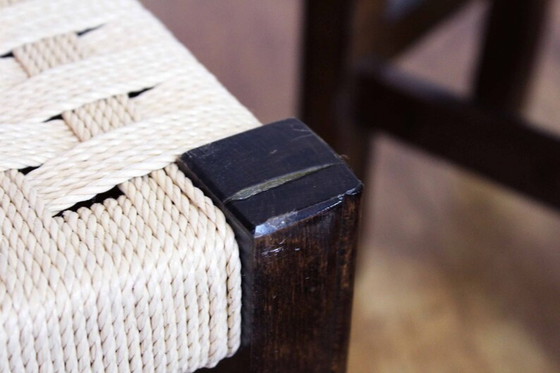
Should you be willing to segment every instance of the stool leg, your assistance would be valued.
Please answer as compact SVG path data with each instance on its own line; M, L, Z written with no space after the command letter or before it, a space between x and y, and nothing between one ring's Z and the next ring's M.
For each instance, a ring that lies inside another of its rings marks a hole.
M352 30L352 22L355 0L305 0L304 5L302 55L302 63L300 95L300 115L304 121L338 152L347 156L349 163L358 176L363 177L368 143L366 134L354 124L346 111L346 104L342 101L348 98L347 76L347 69Z
M182 156L179 165L215 202L224 212L235 231L240 246L243 271L243 307L242 350L235 356L222 362L213 372L284 373L341 373L345 371L350 325L355 250L358 222L358 210L362 186L345 164L329 147L301 122L293 119L268 125L189 151Z
M494 0L487 21L484 42L474 89L475 99L483 105L505 111L520 111L525 101L529 81L534 65L538 43L543 27L548 0Z

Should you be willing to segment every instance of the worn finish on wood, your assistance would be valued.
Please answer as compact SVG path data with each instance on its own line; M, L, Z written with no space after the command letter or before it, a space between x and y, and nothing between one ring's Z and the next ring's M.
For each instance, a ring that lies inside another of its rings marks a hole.
M500 110L517 112L522 108L535 60L539 39L543 30L545 15L549 4L549 0L494 0L487 21L484 43L475 86L475 96L479 103Z
M301 122L293 119L272 124L195 149L183 155L179 162L180 167L206 191L224 211L236 233L242 252L243 277L243 349L235 356L222 362L213 372L322 372L345 372L351 308L354 256L361 184L337 155Z
M516 117L494 112L454 98L445 91L385 66L372 63L363 68L358 78L359 84L359 93L357 105L357 114L361 123L388 133L432 153L447 159L556 208L560 208L560 140L533 127Z

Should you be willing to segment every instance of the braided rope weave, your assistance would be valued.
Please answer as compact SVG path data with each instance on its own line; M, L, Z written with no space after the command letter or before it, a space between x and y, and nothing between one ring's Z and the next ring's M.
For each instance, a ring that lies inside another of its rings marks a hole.
M0 0L0 203L0 372L83 372L88 371L131 372L150 371L165 372L190 371L213 366L238 348L240 337L241 278L238 250L233 233L221 212L174 165L176 157L187 150L260 125L254 117L229 94L149 13L133 0ZM117 187L120 195L86 207L71 207Z

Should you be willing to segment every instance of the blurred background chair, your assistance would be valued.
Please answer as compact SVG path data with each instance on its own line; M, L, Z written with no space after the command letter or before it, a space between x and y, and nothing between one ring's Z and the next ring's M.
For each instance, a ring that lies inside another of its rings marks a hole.
M520 164L515 156L524 146L517 140L526 136L536 141L533 148L525 149L538 159L542 142L547 143L548 138L535 138L532 133L516 133L518 127L526 125L514 120L510 114L517 114L523 106L536 55L536 47L542 30L547 0L518 0L514 1L494 0L484 26L484 40L473 81L472 97L461 102L452 94L429 83L404 74L391 67L391 60L407 50L433 27L458 9L465 1L412 0L404 1L309 1L305 4L303 82L300 108L302 115L327 141L349 157L360 174L364 172L364 162L369 142L363 133L364 129L385 131L429 151L448 158L507 184L538 195L552 191L555 187L545 182L533 190L522 181L540 176L534 173L545 172L536 164L527 167L539 167L539 171L529 170L516 176L511 174L507 163ZM498 151L492 154L486 149L495 147L489 141L497 141L496 146L511 144L516 145L511 154ZM485 126L500 127L482 133L475 127L486 121ZM468 144L468 148L457 149L457 143ZM441 126L447 127L438 134L434 133ZM457 101L453 110L449 101ZM493 135L495 139L483 140ZM555 152L548 147L547 152Z
M557 135L534 125L522 113L525 108L541 38L550 5L549 1L488 1L488 13L480 26L482 35L478 55L475 59L469 94L459 95L449 89L405 71L396 62L435 28L457 13L468 2L458 1L310 1L305 2L301 101L300 114L309 124L341 153L347 154L357 173L363 176L370 170L372 140L370 136L386 135L480 175L555 209L560 206L558 169L560 165L560 142ZM410 358L401 352L401 366L397 359L384 358L394 368L423 360L418 357ZM551 295L558 294L558 288L542 283L535 286L540 297L549 290ZM454 267L461 268L460 257L466 260L464 268L469 267L470 256L458 253ZM520 270L516 282L521 283L535 280ZM406 351L408 342L393 340L393 348ZM545 315L538 321L552 327L558 323ZM429 371L435 368L412 364L411 371ZM412 319L400 322L411 322L422 330L422 321ZM454 70L442 61L432 67ZM489 259L488 264L500 272L500 264ZM468 371L467 364L457 362L450 364ZM417 194L416 198L428 200L433 194ZM411 350L427 348L418 340ZM558 345L554 338L543 337L550 345ZM370 348L388 352L388 347L379 345ZM452 250L461 243L447 243ZM405 204L397 202L392 209L398 209ZM467 282L460 274L454 280ZM392 323L390 316L379 322ZM364 272L376 269L363 265ZM528 241L524 248L529 251L532 246ZM537 369L549 371L545 364ZM487 367L483 371L502 371ZM369 212L381 220L385 217ZM461 269L462 276L470 271ZM493 346L489 338L486 347ZM491 222L498 228L502 223ZM478 275L475 268L470 275ZM372 334L376 326L370 324Z

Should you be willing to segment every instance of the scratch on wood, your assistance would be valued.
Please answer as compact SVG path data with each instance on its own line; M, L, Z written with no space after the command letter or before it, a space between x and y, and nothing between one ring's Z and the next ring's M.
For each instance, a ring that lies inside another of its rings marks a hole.
M280 186L292 181L299 179L332 166L337 165L337 163L331 163L307 168L270 179L258 184L242 189L224 200L224 203L235 201L244 200L258 194Z
M275 256L281 253L285 248L281 246L277 247L275 247L275 248L263 251L262 254L264 256L268 256L273 255Z

